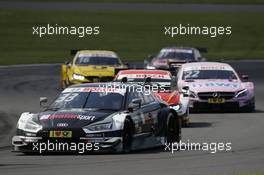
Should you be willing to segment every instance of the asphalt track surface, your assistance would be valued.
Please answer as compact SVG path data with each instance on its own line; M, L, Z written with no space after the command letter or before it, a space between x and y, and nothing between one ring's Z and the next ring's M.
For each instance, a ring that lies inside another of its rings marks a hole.
M229 174L241 172L264 172L264 138L263 140L264 131L263 127L264 121L264 82L263 75L264 61L252 62L248 61L232 62L232 64L238 71L249 75L251 79L255 83L256 103L257 112L253 113L219 113L191 114L191 127L183 129L183 141L198 142L232 142L232 151L228 151L218 152L214 154L206 151L178 151L173 154L160 148L140 151L129 154L67 155L42 155L28 156L18 153L13 153L10 146L11 138L15 131L15 126L20 113L24 111L31 111L35 112L39 111L39 96L47 96L51 100L60 92L59 83L60 68L59 65L45 65L0 67L0 157L0 174L18 174L22 175L49 174L86 174L97 175L101 174L116 175L142 174L146 175L161 174Z
M214 4L164 4L132 3L97 3L75 2L9 2L0 2L0 9L55 9L60 10L64 9L81 10L122 10L126 11L130 10L137 11L151 11L158 12L156 11L178 12L264 12L264 5L249 5L251 4L244 5L234 4L236 5Z

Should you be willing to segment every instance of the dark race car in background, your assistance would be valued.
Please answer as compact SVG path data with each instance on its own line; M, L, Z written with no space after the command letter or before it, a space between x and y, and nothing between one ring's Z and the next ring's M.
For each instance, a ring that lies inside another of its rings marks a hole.
M201 48L181 47L165 47L167 48L162 48L158 54L154 56L150 56L146 59L144 61L144 65L145 69L153 69L168 70L173 74L171 75L175 75L179 67L183 64L189 62L194 62L203 61L206 59L202 57L200 52L207 52L207 48Z
M75 85L65 89L53 103L42 112L38 113L31 113L27 112L22 114L18 121L16 134L12 140L14 151L25 152L33 152L32 146L37 143L44 143L48 142L57 143L90 143L97 144L99 151L104 150L118 152L128 152L132 150L143 149L153 147L160 146L167 142L179 142L181 137L181 129L180 120L176 113L164 102L152 94L146 95L141 92L130 90L136 88L132 85L127 85L119 83L91 83L89 84ZM46 102L47 98L41 98L41 102ZM137 85L137 88L143 87ZM62 150L53 150L57 152Z

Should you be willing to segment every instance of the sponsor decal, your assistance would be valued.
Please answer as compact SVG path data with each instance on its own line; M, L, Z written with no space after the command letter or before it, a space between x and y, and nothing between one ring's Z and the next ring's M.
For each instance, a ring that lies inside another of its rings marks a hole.
M80 120L91 120L91 121L95 119L95 116L91 116L79 115L78 118Z
M209 65L211 66L207 65L209 66L198 65L198 66L191 67L187 67L183 70L185 71L196 70L228 70L232 71L233 70L229 67L220 65L218 67L217 65L213 66Z
M152 114L150 113L144 116L144 120L145 122L143 123L148 124L154 124L154 120Z
M125 77L132 79L136 78L141 79L143 79L147 77L159 79L166 79L171 80L171 77L169 75L155 74L150 74L144 73L146 74L123 74L119 76L118 77L119 80Z
M72 92L70 93L77 92L97 92L112 93L116 93L123 94L125 93L125 89L119 88L103 87L85 87L81 88L68 88L63 91L63 93L67 93Z
M162 53L167 52L174 52L183 53L187 53L192 54L193 51L192 50L184 49L162 49L161 51Z
M194 88L209 87L216 87L231 88L238 88L239 86L239 84L237 83L233 83L217 82L210 82L208 83L193 83L190 85Z
M78 115L76 114L51 114L49 115L44 115L40 116L40 120L56 119L75 119L84 120L88 120L93 121L95 118L95 116Z
M79 54L79 57L108 57L117 58L117 55L113 54L110 54L105 52L101 52L99 53L93 53L83 54Z

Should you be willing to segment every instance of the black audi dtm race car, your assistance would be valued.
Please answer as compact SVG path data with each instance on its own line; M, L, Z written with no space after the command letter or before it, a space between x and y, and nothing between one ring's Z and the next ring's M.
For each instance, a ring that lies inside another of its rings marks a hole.
M159 146L161 146L166 143L179 142L181 138L181 128L180 119L175 111L169 107L167 103L161 100L151 93L145 94L141 85L137 85L120 83L90 83L88 84L75 85L67 88L47 107L41 113L32 113L26 112L22 114L18 121L16 134L12 139L12 143L14 151L27 153L36 152L42 153L51 151L55 152L76 151L81 148L86 148L85 151L97 151L104 150L118 152L129 152L133 150L142 149ZM47 98L41 96L40 100L41 106L45 102L47 102Z

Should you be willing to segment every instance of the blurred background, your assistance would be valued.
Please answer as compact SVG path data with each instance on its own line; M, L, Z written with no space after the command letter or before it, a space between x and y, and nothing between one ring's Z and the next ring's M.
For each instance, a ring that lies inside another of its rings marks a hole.
M208 53L203 55L210 60L231 59L260 59L264 58L264 34L263 30L264 24L263 20L264 16L264 0L154 0L150 1L142 0L80 0L76 1L64 0L63 2L58 0L52 1L39 0L30 2L22 0L10 1L7 2L0 0L0 36L1 40L0 45L0 65L11 64L48 63L61 63L72 58L69 53L71 48L104 49L116 51L123 60L133 61L139 61L144 59L150 54L156 54L162 47L171 46L180 46L203 47L208 48ZM178 24L196 26L232 26L232 35L223 35L213 38L203 35L189 35L185 36L179 35L172 38L164 35L164 26L180 26ZM41 38L36 35L32 35L32 26L45 26L46 24L64 26L100 26L100 35L81 37L70 35L46 35Z

